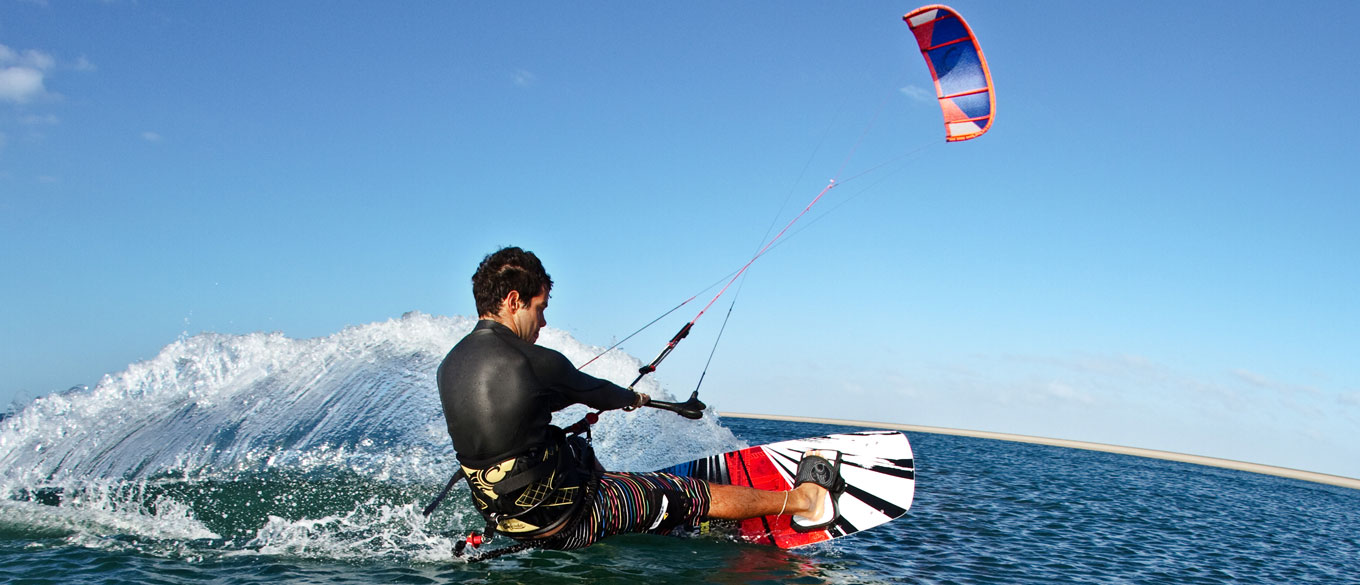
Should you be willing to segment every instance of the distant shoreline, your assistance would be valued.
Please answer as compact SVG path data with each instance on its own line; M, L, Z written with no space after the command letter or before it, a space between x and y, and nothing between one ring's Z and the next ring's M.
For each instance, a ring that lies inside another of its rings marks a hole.
M729 412L720 412L721 417L761 419L891 429L905 431L962 436L1090 450L1181 462L1257 473L1360 490L1360 479L1224 459L1162 451L1088 442L991 432L854 420Z

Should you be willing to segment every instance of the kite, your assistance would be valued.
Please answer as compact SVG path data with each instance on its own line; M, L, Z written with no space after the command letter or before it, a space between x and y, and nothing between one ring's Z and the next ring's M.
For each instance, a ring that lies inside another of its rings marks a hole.
M942 5L930 5L915 10L902 17L913 33L931 73L946 127L946 140L951 142L967 140L982 135L990 128L994 116L995 102L992 80L983 54L969 26L953 9Z

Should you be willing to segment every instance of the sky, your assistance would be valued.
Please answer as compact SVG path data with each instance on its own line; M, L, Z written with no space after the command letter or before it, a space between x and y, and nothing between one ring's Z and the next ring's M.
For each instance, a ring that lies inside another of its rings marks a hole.
M830 417L1015 433L1145 447L1360 477L1360 211L1354 179L1360 118L1350 106L1360 89L1360 4L1233 2L953 2L978 36L996 84L996 121L988 135L948 145L926 67L901 16L917 5L894 2L486 3L2 1L0 27L0 403L20 402L117 373L186 334L276 331L304 339L406 314L472 315L467 279L482 256L503 245L519 245L541 256L556 282L547 322L589 344L610 345L691 296L701 297L622 346L646 362L758 248L832 180L839 183L709 311L656 375L675 397L688 395L722 329L701 396L718 410Z

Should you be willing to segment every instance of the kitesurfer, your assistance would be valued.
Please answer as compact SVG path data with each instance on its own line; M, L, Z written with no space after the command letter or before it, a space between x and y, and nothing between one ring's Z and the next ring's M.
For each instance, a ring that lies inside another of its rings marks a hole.
M695 526L705 517L737 520L761 516L792 514L795 529L814 530L830 525L838 516L837 496L845 489L839 473L839 453L810 451L800 464L794 490L774 491L715 484L670 474L605 472L596 460L588 441L550 424L552 413L577 403L601 410L632 410L648 404L649 396L582 373L561 353L535 344L545 320L552 280L534 253L509 246L485 257L471 280L480 321L449 353L438 370L438 386L449 433L472 492L474 505L487 520L488 528L543 548L570 549L585 547L607 536L633 532L666 533L679 526Z

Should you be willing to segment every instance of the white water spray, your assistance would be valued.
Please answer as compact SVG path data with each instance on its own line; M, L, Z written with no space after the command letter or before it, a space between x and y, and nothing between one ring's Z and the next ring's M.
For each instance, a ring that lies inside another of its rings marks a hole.
M156 357L104 378L94 389L50 395L33 401L0 424L0 495L6 506L24 508L29 528L66 530L83 523L85 532L123 531L167 539L212 538L215 534L174 497L162 497L149 507L126 495L163 482L236 482L262 474L325 478L343 475L369 482L409 486L411 494L432 495L454 469L455 461L437 393L436 370L447 351L473 327L475 320L412 313L389 321L348 328L327 337L298 340L275 334L224 335L207 333L171 342ZM606 412L594 429L595 445L603 464L610 469L646 471L743 446L711 415L695 422L664 411L646 409L632 413ZM334 546L354 546L342 535L326 529L376 517L375 535L395 537L398 531L381 528L409 515L384 504L355 501L351 513L321 517L271 517L260 529L255 543L273 551L302 547L318 537ZM588 373L624 384L633 379L641 361L613 351L592 364ZM584 363L600 351L554 329L544 329L538 343L562 352L575 363ZM28 508L43 489L62 500L62 507ZM554 423L567 426L589 411L582 405L558 413ZM650 378L638 388L664 401L673 399Z

